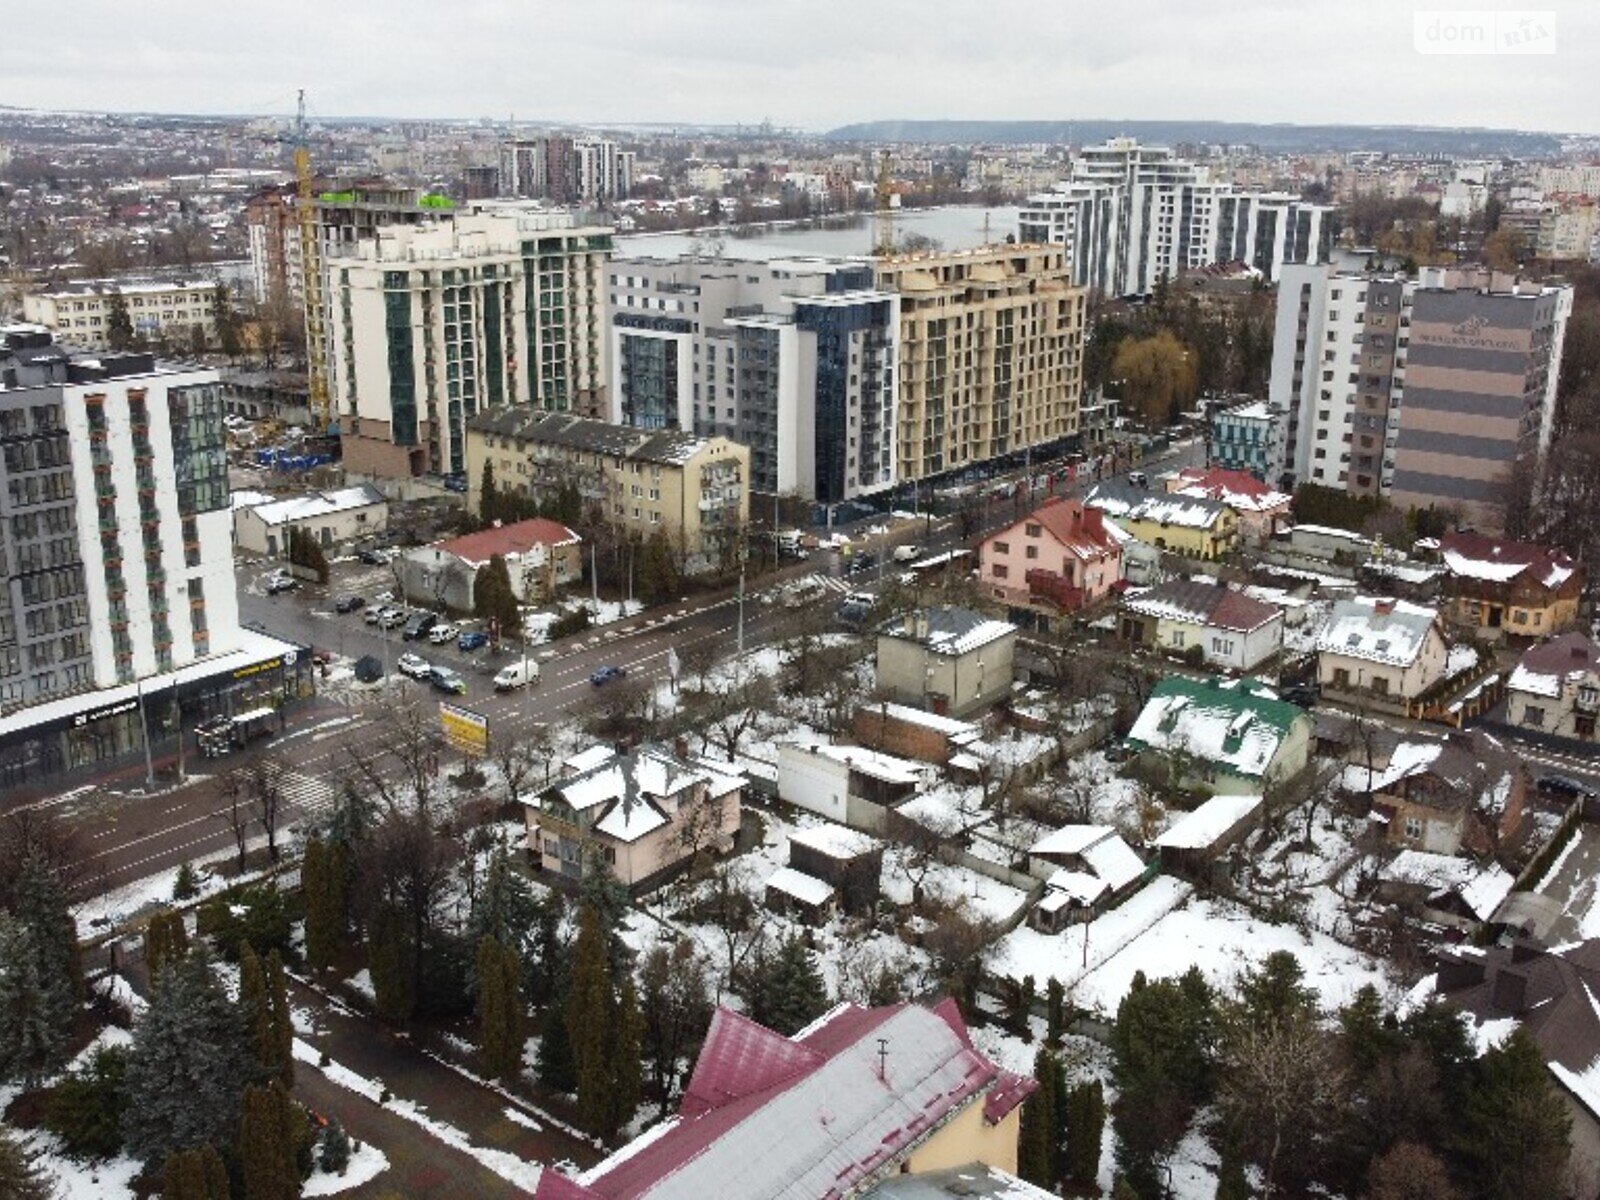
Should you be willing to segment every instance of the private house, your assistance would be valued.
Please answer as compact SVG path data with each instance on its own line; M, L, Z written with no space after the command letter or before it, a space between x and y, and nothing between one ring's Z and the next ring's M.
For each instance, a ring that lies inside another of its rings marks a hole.
M299 530L309 534L324 548L382 532L387 528L388 502L381 492L367 484L331 491L319 491L284 499L265 498L261 503L234 505L234 542L240 551L276 558L288 558L290 531Z
M953 999L929 1008L911 1003L868 1009L844 1002L792 1037L783 1037L726 1008L717 1009L676 1115L573 1179L546 1168L534 1194L536 1200L688 1200L737 1195L740 1200L833 1200L866 1194L880 1182L965 1169L1011 1175L1016 1169L1020 1107L1037 1086L1032 1079L1001 1070L975 1048Z
M1600 646L1580 633L1566 633L1527 650L1510 675L1506 689L1506 723L1525 731L1592 744L1596 741L1596 717L1600 710Z
M1176 495L1200 497L1223 503L1237 515L1241 537L1247 541L1260 542L1270 538L1290 524L1293 496L1272 487L1247 471L1214 466L1208 469L1188 468L1178 473L1170 490Z
M1493 855L1521 826L1528 784L1520 758L1487 733L1475 730L1437 737L1409 734L1388 749L1375 746L1373 766L1363 761L1345 768L1341 782L1346 792L1371 798L1371 820L1383 829L1386 842L1392 846L1442 855L1467 853L1479 856ZM1359 749L1352 750L1353 757L1364 758Z
M1075 825L1055 830L1032 845L1028 852L1028 873L1045 881L1045 892L1030 914L1030 923L1044 933L1058 933L1069 924L1086 921L1116 904L1137 888L1144 877L1146 864L1111 826Z
M1317 640L1319 684L1325 696L1348 703L1402 713L1425 692L1445 677L1448 651L1436 609L1390 598L1357 597L1337 602Z
M864 833L835 824L829 823L793 831L790 837L788 866L822 882L834 890L844 911L851 914L871 913L879 894L884 846L882 842Z
M1482 1035L1495 1028L1507 1034L1512 1023L1519 1024L1534 1038L1545 1056L1546 1064L1571 1117L1569 1170L1575 1185L1572 1195L1593 1195L1600 1186L1600 1005L1600 939L1593 938L1547 950L1519 938L1510 946L1473 947L1443 952L1437 957L1437 994L1447 1003L1472 1018Z
M576 884L597 860L636 895L690 867L696 856L726 853L731 848L740 824L744 779L685 762L661 747L643 746L624 754L599 745L564 762L562 778L524 804L528 844L533 859L547 875Z
M1159 681L1124 742L1127 749L1140 760L1140 768L1172 785L1200 790L1208 794L1260 794L1303 771L1310 758L1312 720L1302 709L1278 699L1273 691L1251 680L1191 679L1173 676Z
M1471 533L1446 533L1438 544L1438 556L1450 575L1450 604L1445 609L1446 619L1482 642L1497 642L1505 637L1539 638L1566 632L1578 619L1578 603L1584 593L1584 569L1560 550Z
M395 565L406 599L438 608L470 613L474 608L474 588L478 570L498 555L506 561L515 598L524 603L538 603L553 597L559 588L582 580L583 548L581 537L565 526L549 519L535 518L487 529L409 551Z
M1175 579L1140 592L1126 594L1121 602L1120 637L1133 644L1188 657L1198 654L1202 662L1211 667L1243 672L1252 671L1282 651L1284 611L1222 584L1189 579Z
M853 715L852 734L861 745L905 758L943 765L982 739L982 728L977 724L886 701L859 706Z
M884 833L889 811L921 792L930 767L854 745L785 743L778 747L778 799L853 829Z
M880 630L877 642L876 668L878 689L893 700L957 718L986 709L1010 693L1013 680L1013 664L1018 628L1010 623L990 619L975 611L953 607L935 607L910 611Z
M1101 511L1135 538L1158 549L1205 561L1221 558L1236 547L1239 534L1239 520L1233 510L1223 503L1205 497L1151 493L1142 489L1118 483L1102 483L1096 485L1084 499L1085 505Z
M1515 878L1495 861L1483 866L1469 858L1406 849L1379 868L1375 899L1402 907L1427 922L1471 933L1490 922L1515 885Z
M1260 823L1263 801L1261 795L1247 794L1233 795L1220 794L1210 797L1195 809L1182 815L1152 842L1162 870L1201 879L1211 872L1216 861L1242 842Z
M1079 500L1053 496L1021 520L985 539L979 547L980 585L998 601L1006 605L1015 620L1048 629L1049 621L1101 602L1122 578L1122 548L1120 540L1106 527L1100 509L1086 508Z
M1450 622L1479 640L1496 641L1506 637L1540 638L1564 632L1575 623L1585 583L1585 571L1562 551L1527 543L1494 538L1473 532L1453 532L1440 539L1439 555L1449 575L1450 599L1445 611Z

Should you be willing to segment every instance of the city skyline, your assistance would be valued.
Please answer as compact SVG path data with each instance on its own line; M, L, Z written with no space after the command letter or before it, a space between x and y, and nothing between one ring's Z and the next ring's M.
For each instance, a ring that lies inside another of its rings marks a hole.
M1371 0L1330 7L1308 1L1236 11L1224 18L1167 0L1130 0L1115 24L1097 20L1089 7L1073 3L1042 15L1005 0L981 21L950 0L890 0L849 9L833 0L810 6L737 5L728 0L610 0L527 9L498 0L469 0L450 9L451 29L439 30L439 10L412 2L327 8L290 0L267 23L232 7L171 0L160 19L105 0L76 4L72 38L41 24L16 27L0 52L0 103L23 108L287 116L304 86L313 116L525 120L570 124L773 124L814 131L879 119L1170 119L1179 111L1221 121L1485 127L1582 133L1600 132L1600 116L1571 104L1600 64L1600 11L1570 2L1547 9L1554 53L1457 56L1418 53L1417 9ZM1183 97L1159 84L1182 78Z

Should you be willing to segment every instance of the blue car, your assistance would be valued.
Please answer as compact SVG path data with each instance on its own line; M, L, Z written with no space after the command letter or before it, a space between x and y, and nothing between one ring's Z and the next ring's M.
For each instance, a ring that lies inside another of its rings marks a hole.
M589 678L589 682L596 687L600 687L614 680L624 677L626 673L625 669L619 666L611 665L599 667Z
M468 631L460 634L457 640L458 650L468 652L484 647L489 641L488 635L480 631Z

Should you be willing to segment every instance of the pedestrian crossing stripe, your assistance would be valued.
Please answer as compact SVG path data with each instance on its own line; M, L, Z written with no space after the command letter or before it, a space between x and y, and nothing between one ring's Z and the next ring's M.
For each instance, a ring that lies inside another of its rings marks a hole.
M332 806L335 794L333 787L323 780L295 771L289 771L282 778L283 797L302 813L314 813L326 810Z
M844 594L851 590L851 586L846 580L830 575L813 574L810 578L818 582L827 589L837 593Z

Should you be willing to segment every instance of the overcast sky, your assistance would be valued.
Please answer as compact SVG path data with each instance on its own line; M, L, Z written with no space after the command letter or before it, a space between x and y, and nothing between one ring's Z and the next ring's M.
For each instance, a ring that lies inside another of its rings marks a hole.
M1424 56L1414 49L1414 5L1401 0L1293 0L1223 4L1199 0L525 0L64 0L17 10L0 40L0 103L25 107L288 114L302 85L314 114L542 119L571 124L638 122L776 123L814 129L879 118L1183 119L1491 126L1600 133L1600 3L1569 0L1554 4L1556 54L1528 56Z

